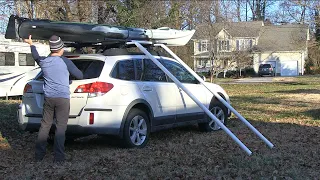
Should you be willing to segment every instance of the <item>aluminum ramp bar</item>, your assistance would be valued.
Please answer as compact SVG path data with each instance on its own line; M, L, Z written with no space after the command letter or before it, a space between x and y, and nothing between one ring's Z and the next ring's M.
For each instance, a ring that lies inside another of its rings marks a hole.
M153 46L159 46L163 48L165 50L175 59L187 69L198 81L202 83L202 85L206 87L213 95L229 109L248 127L250 129L261 139L270 147L268 148L272 148L275 146L267 139L254 127L240 114L228 103L216 92L215 91L211 91L205 84L203 79L197 74L187 65L174 53L166 46L163 44L156 44Z
M214 116L195 96L176 78L154 57L151 53L140 44L141 43L137 41L134 41L126 43L129 44L134 44L144 53L167 75L173 80L175 84L185 92L201 109L212 119L232 138L241 148L242 149L250 156L252 153L233 133L222 123L221 123L219 119Z

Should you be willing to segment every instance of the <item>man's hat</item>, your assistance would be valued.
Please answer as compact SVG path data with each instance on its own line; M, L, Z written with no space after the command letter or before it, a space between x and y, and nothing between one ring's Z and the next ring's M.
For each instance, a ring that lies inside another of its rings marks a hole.
M64 47L64 43L63 42L59 36L54 35L52 36L51 36L49 40L50 50L53 51L57 51L63 48Z

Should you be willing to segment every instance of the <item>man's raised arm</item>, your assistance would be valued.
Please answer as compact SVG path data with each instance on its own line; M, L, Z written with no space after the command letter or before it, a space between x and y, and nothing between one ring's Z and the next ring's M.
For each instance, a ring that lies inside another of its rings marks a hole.
M39 54L36 48L33 44L33 42L31 38L31 35L29 35L29 39L24 39L24 42L28 43L30 46L33 59L35 60L38 65L39 65L41 59L42 60L46 58L42 56L39 56Z
M69 73L77 79L79 80L83 79L83 74L75 65L71 60L63 56L61 57L67 66Z

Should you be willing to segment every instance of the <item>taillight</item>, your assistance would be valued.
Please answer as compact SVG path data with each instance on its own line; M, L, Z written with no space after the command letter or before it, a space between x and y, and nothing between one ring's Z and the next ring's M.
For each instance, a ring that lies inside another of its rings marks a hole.
M108 92L114 87L113 84L104 82L95 82L93 83L92 83L80 85L75 89L74 93L89 93L89 97L94 97L101 96Z
M23 94L24 93L32 93L33 92L32 87L31 85L27 83L24 88Z
M268 69L271 71L274 69L270 68Z
M94 124L94 113L90 113L89 118L89 123L90 125Z

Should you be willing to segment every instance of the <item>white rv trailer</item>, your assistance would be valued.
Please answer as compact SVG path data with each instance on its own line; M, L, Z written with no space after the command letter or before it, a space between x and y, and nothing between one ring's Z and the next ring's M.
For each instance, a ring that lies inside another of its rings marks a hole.
M40 70L39 66L37 64L32 57L30 47L27 43L19 42L14 42L8 39L5 39L4 36L0 36L0 97L13 96L19 96L23 94L23 90L26 83L37 75ZM40 56L47 56L50 52L49 46L44 44L34 43L35 47L36 46Z

